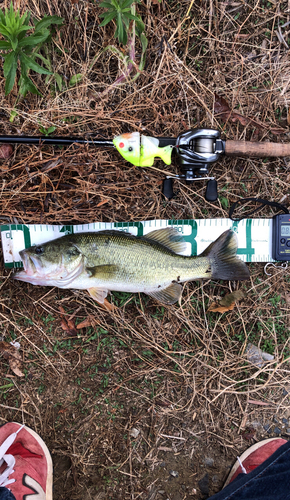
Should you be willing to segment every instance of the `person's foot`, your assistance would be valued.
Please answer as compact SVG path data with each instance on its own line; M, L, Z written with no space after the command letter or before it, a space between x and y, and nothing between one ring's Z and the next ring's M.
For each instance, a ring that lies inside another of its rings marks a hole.
M238 459L232 468L224 486L225 487L231 482L241 473L249 473L264 462L267 459L281 446L288 442L287 440L280 438L270 438L257 443L252 446L245 451Z
M10 490L17 500L23 500L32 497L36 500L52 500L52 460L48 448L38 434L31 429L18 423L8 423L0 427L0 486L4 486Z

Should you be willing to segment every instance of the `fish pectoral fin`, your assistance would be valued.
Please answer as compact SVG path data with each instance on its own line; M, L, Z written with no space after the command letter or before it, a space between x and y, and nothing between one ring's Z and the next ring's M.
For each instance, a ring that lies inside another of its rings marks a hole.
M169 305L173 304L181 299L182 291L182 287L180 284L176 283L172 283L166 288L152 292L146 294L165 304Z
M179 254L186 250L186 243L183 238L180 234L177 229L171 226L166 228L161 229L152 231L144 236L143 239L147 240L154 241L164 246L173 252Z
M91 267L86 267L86 271L89 277L91 278L106 279L111 278L117 273L118 269L119 269L117 265L111 264L107 264L109 265L102 265Z
M104 304L104 301L107 296L109 290L96 287L91 287L93 288L89 288L88 291L92 298L101 304Z

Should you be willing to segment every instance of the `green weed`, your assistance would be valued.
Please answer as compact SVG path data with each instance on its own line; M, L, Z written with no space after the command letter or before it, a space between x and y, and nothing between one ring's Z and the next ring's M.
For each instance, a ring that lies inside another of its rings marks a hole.
M38 388L37 390L39 394L42 394L46 389L46 387L44 383L41 383Z
M100 25L101 26L107 25L110 21L114 20L116 24L116 29L114 35L115 38L118 38L119 42L125 45L127 44L128 38L129 27L131 20L135 21L138 35L144 31L144 25L140 17L132 14L132 5L134 2L134 0L125 0L121 1L115 0L109 0L100 3L100 7L108 9L105 13L99 15L104 18ZM139 4L139 0L136 0L136 4L137 1Z
M39 129L39 131L47 137L48 136L56 130L56 127L52 126L48 128L46 128L42 126L40 126Z
M124 72L103 92L108 93L116 86L124 83L132 71L134 67L138 68L137 72L132 79L132 81L136 80L145 66L145 57L148 41L144 33L144 24L138 14L136 15L135 5L139 0L109 0L101 3L100 6L106 8L106 12L99 15L104 18L100 26L104 26L113 20L115 22L116 28L114 35L120 42L128 47L128 55L124 55L122 51L111 45L105 47L104 51L110 51L117 56L124 66ZM135 34L139 37L141 45L141 56L138 63L136 59L135 38ZM94 65L100 54L96 55L90 67L90 70Z
M45 325L48 326L50 323L55 321L55 318L50 314L49 313L46 317L42 317L42 319Z
M36 58L43 59L39 51L42 45L50 39L51 35L50 29L53 24L63 24L63 19L56 16L46 16L32 26L28 24L30 20L31 12L26 12L21 18L19 10L15 12L11 1L9 10L5 8L5 13L0 9L0 34L6 39L0 41L0 50L6 52L1 55L4 59L3 69L5 80L5 95L8 95L11 91L17 78L18 61L20 65L20 77L18 82L19 88L19 94L25 97L28 91L35 94L41 95L40 93L28 75L30 70L32 70L40 74L52 74L49 70L42 67L36 62ZM32 34L26 36L28 31L32 31Z

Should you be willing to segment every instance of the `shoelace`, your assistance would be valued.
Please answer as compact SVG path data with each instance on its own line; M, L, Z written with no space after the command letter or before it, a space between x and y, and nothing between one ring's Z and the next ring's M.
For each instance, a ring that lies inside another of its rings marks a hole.
M16 432L9 435L4 442L0 445L0 468L5 461L7 465L6 469L0 475L0 486L6 486L10 484L15 482L15 479L9 479L9 477L14 471L15 460L14 456L9 454L5 454L7 450L8 450L15 440L18 434L24 426L23 424Z
M247 472L241 461L240 457L237 457L237 459L241 468L242 472L245 474L247 474Z

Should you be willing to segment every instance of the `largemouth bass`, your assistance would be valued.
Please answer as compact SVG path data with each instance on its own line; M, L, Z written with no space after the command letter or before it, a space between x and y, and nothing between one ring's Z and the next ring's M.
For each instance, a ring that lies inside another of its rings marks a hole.
M237 241L235 233L230 230L226 231L201 254L197 257L179 255L185 248L185 242L174 228L167 228L153 231L143 237L138 237L116 230L108 230L67 235L41 245L31 247L20 252L23 263L24 270L15 273L13 277L18 280L24 281L37 285L54 286L66 289L86 289L97 302L103 303L109 291L142 292L166 304L172 304L181 299L182 287L180 283L202 278L218 280L244 280L249 278L249 271L245 263L236 257Z

